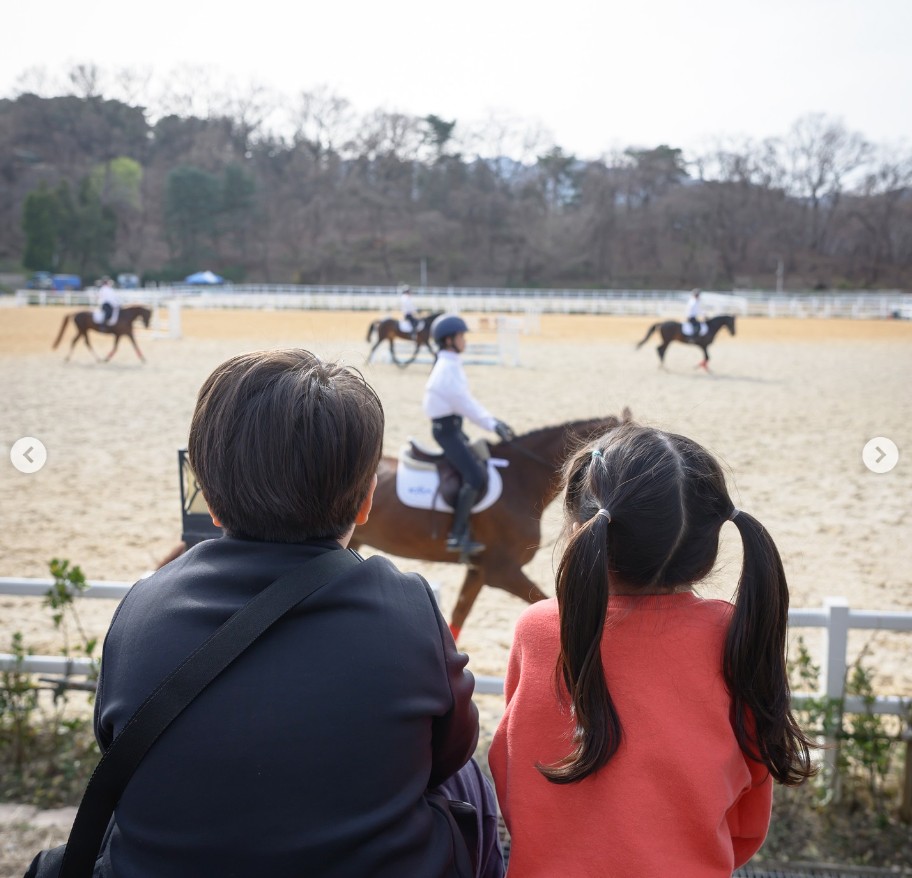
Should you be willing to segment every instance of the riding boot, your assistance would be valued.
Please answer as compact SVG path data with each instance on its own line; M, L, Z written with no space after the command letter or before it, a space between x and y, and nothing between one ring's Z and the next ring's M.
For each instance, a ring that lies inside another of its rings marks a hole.
M472 540L468 524L472 508L478 498L479 492L469 484L462 484L456 503L452 528L446 543L447 551L460 552L467 557L484 551L485 545Z

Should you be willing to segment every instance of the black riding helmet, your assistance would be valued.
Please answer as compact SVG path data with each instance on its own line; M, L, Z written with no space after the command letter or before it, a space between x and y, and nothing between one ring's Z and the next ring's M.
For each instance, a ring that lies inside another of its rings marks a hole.
M461 332L463 333L468 332L468 327L465 321L459 316L455 314L444 314L434 320L431 330L432 336L434 340L438 345L442 345L443 340L448 337L454 336Z

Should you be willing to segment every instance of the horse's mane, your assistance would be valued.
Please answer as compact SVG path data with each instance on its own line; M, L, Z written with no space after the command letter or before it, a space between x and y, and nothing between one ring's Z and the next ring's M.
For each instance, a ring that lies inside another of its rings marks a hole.
M581 419L539 428L524 434L517 435L516 439L534 439L545 433L553 433L559 430L567 430L575 432L580 432L590 428L595 429L612 421L620 423L622 419L610 414L609 416Z

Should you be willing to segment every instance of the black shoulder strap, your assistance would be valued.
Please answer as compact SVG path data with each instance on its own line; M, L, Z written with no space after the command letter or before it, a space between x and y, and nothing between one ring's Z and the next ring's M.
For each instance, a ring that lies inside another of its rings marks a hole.
M116 805L133 773L149 749L168 726L192 701L196 696L272 625L290 610L346 570L360 563L359 557L351 550L329 550L280 577L236 612L175 670L169 675L135 712L104 754L89 781L70 833L60 874L61 878L84 878L91 875L105 833Z

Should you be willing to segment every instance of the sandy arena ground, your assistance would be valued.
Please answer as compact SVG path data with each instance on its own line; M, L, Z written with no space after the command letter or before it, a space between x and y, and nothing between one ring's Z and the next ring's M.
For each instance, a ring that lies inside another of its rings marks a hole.
M519 432L575 419L631 410L643 422L690 435L713 450L728 467L733 498L767 525L782 553L795 607L819 607L827 596L844 596L855 609L912 612L912 389L912 323L740 319L735 339L724 333L711 349L713 374L696 371L697 351L675 344L668 350L666 371L659 371L653 343L634 351L651 319L543 315L539 333L521 338L521 367L469 366L473 393ZM149 362L143 366L128 345L109 364L99 365L80 347L69 364L62 362L72 329L59 350L51 351L65 309L0 308L0 576L48 577L47 561L58 556L81 566L90 580L136 580L178 542L181 528L176 450L184 445L198 387L214 366L237 351L299 345L362 367L369 313L183 311L183 340L154 340L142 329L137 336ZM476 674L503 675L515 619L526 604L496 589L485 588L459 639ZM428 366L380 363L363 368L384 401L387 417L386 452L393 455L409 435L431 441L420 403ZM73 813L33 815L31 809L9 806L0 813L1 860L17 876L36 849L64 840ZM912 696L911 634L856 632L849 641L852 654L869 645L878 693ZM11 635L19 630L32 653L59 654L62 645L40 600L0 596L0 652L8 652ZM734 527L724 527L720 566L700 591L711 596L731 596L740 568L740 542ZM557 502L545 513L543 546L525 572L553 594L554 545L561 525ZM39 437L48 449L48 464L37 474L21 475L9 462L9 447L21 436ZM890 437L900 449L900 463L890 474L874 475L862 464L861 449L874 436ZM422 565L396 558L441 585L444 614L453 606L463 574L458 565ZM89 634L103 635L116 605L106 600L84 600L79 608ZM501 710L500 696L479 696L484 740L489 740ZM804 630L809 646L820 649L820 632ZM93 335L97 351L107 353L111 340ZM478 331L473 340L494 341Z
M658 370L653 340L637 352L634 347L652 321L646 317L542 316L539 333L521 336L520 367L468 366L474 395L519 433L568 420L619 412L628 405L638 420L690 435L713 450L728 467L733 498L768 526L783 556L795 607L819 607L827 596L845 596L854 609L912 612L912 456L912 326L909 322L739 319L736 338L723 332L711 350L712 374L694 369L699 352L675 343L667 354L667 371ZM61 557L81 566L90 580L136 580L177 543L181 528L176 450L184 446L197 388L215 365L236 352L268 347L302 346L361 367L368 349L365 336L371 313L183 310L183 340L154 340L146 329L137 334L149 362L141 364L127 343L109 364L97 364L82 346L68 363L63 362L72 329L56 352L50 349L66 309L0 308L0 386L2 390L0 486L0 576L46 577L49 558ZM526 604L496 589L484 589L459 640L477 674L503 675L514 621ZM386 451L393 455L409 435L432 441L421 407L422 387L430 367L417 364L403 370L383 361L363 369L382 397L387 414ZM909 634L856 632L849 645L854 652L871 643L880 693L912 696ZM48 614L37 600L0 596L0 652L8 652L11 633L20 630L33 653L52 654L60 651ZM741 545L734 528L723 528L722 564L702 592L729 597L737 580ZM560 525L557 503L546 512L543 547L525 571L549 593L553 593L553 549ZM9 464L9 448L21 436L36 436L48 447L48 464L37 474L22 475ZM874 436L890 437L900 449L900 463L890 474L873 474L862 464L861 447ZM418 566L427 579L441 583L444 613L453 605L463 572L456 564ZM115 604L85 600L80 608L89 631L103 635ZM95 349L106 355L111 340L93 334ZM469 340L494 341L493 335L479 330ZM484 711L496 723L499 698ZM804 631L812 647L820 642L819 632Z

